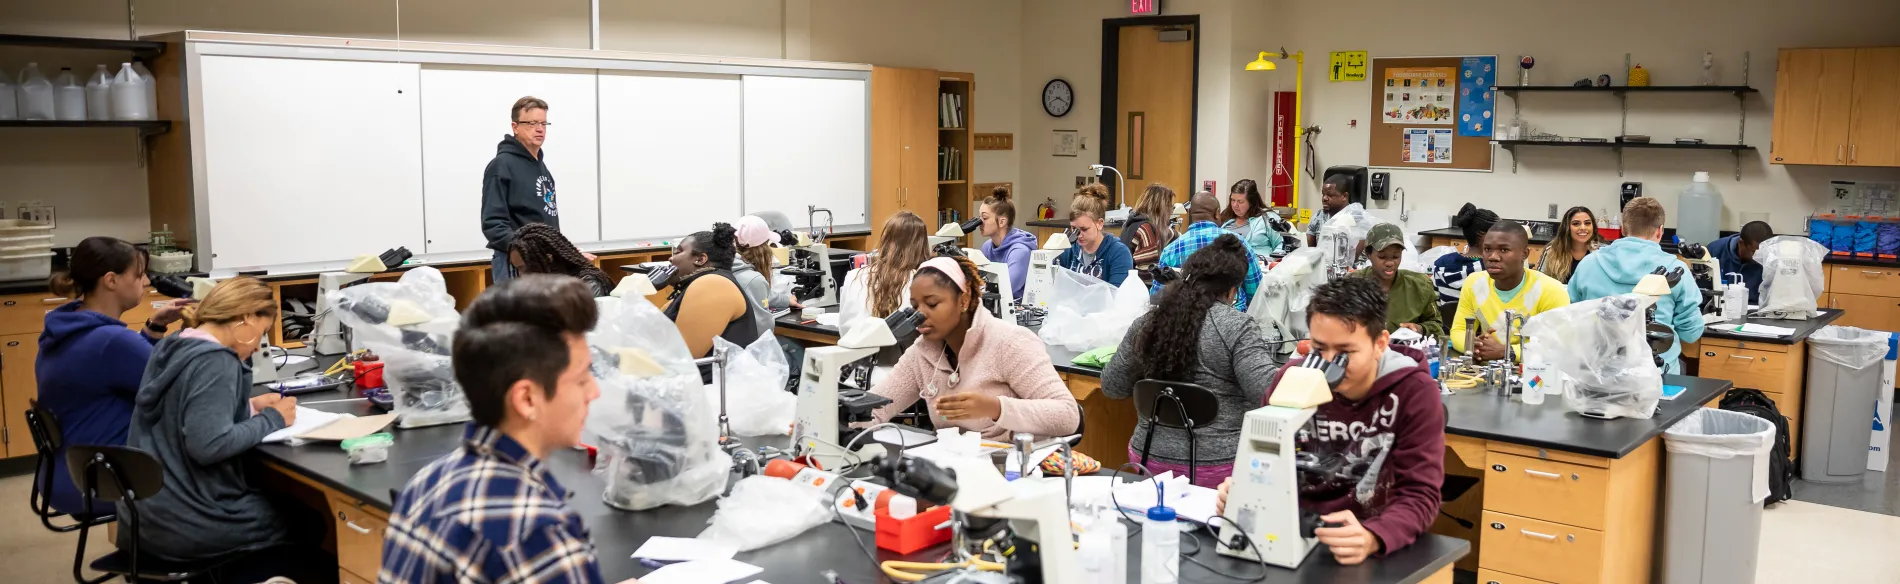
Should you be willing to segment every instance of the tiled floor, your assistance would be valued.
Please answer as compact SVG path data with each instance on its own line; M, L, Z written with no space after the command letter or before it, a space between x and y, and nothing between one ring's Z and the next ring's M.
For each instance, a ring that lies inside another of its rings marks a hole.
M1900 516L1900 472L1880 472L1868 471L1858 482L1833 484L1811 482L1798 479L1793 484L1792 496L1794 500L1893 516ZM1889 471L1900 471L1900 455L1896 455L1894 449L1889 449ZM1895 578L1900 581L1900 574Z
M0 479L0 566L5 571L0 576L0 581L23 584L43 584L70 583L74 581L71 573L77 533L57 534L44 529L27 504L31 484L29 475ZM114 550L103 528L95 528L88 538L88 562Z

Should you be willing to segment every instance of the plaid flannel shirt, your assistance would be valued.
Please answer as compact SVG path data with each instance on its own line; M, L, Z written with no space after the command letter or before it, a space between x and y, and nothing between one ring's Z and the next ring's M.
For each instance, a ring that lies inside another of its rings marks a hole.
M1179 270L1193 253L1209 245L1220 236L1229 233L1211 221L1198 221L1189 226L1185 232L1162 249L1158 263ZM1243 312L1247 309L1258 288L1261 279L1260 262L1251 245L1242 237L1241 241L1248 253L1248 272L1234 303L1235 308ZM1150 293L1159 293L1161 286L1153 285Z
M428 466L410 481L396 502L388 526L378 581L383 584L445 583L602 583L594 545L579 517L565 505L567 492L536 458L519 443L494 428L471 423L466 426L463 447Z

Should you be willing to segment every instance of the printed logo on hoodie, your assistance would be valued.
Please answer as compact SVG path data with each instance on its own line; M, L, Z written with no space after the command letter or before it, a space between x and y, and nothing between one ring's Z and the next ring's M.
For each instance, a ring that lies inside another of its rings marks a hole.
M1333 500L1349 494L1366 509L1375 513L1384 505L1383 501L1373 501L1375 494L1387 490L1378 481L1391 479L1381 477L1381 469L1396 438L1392 429L1400 409L1400 397L1395 393L1386 393L1385 402L1368 420L1343 421L1326 419L1323 413L1312 418L1297 434L1298 464L1304 472L1301 479L1300 491L1302 498L1313 500Z
M554 179L550 176L543 175L536 178L536 193L543 203L543 213L550 217L558 217Z

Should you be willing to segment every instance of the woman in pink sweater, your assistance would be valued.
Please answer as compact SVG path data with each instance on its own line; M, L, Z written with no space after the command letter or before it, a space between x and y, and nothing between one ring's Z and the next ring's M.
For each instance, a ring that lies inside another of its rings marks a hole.
M916 342L906 350L891 374L872 391L894 401L875 413L880 423L912 406L919 399L926 400L932 420L938 428L953 426L982 433L985 439L1007 441L1014 432L1028 432L1040 438L1073 434L1080 424L1080 412L1075 399L1057 375L1040 339L1032 331L998 319L981 308L980 293L983 283L974 264L966 258L935 257L921 264L910 286L910 304L925 317Z

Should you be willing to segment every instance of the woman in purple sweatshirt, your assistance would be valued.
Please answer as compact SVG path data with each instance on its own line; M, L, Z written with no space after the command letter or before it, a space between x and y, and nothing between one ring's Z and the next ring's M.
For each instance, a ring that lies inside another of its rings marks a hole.
M163 337L166 326L179 319L188 300L176 300L157 310L149 321L140 324L144 332L136 332L119 318L142 301L148 284L146 252L122 240L109 237L89 237L73 248L69 270L52 276L49 285L54 293L74 300L46 313L36 364L39 403L57 418L65 444L98 445L124 445L134 398L154 344ZM55 456L50 500L54 509L70 514L84 511L79 493L70 480L63 452ZM111 504L95 503L94 509L111 511Z
M1318 472L1304 472L1300 484L1301 507L1320 513L1320 521L1339 525L1316 530L1318 542L1327 545L1339 563L1350 565L1406 547L1430 526L1439 511L1442 484L1445 416L1437 386L1422 353L1409 347L1391 346L1385 327L1386 295L1375 281L1364 278L1338 278L1315 289L1307 312L1313 351L1330 360L1341 354L1347 356L1346 376L1332 389L1332 401L1322 404L1299 439L1298 450L1317 457ZM1220 507L1224 506L1232 478L1219 487ZM1282 368L1272 381L1275 388L1287 369ZM1236 474L1247 473L1237 465Z
M984 239L979 249L989 261L1006 263L1008 269L1012 297L1019 302L1024 293L1030 256L1037 246L1034 234L1012 227L1016 212L1008 189L999 186L979 206L981 222L980 232Z

